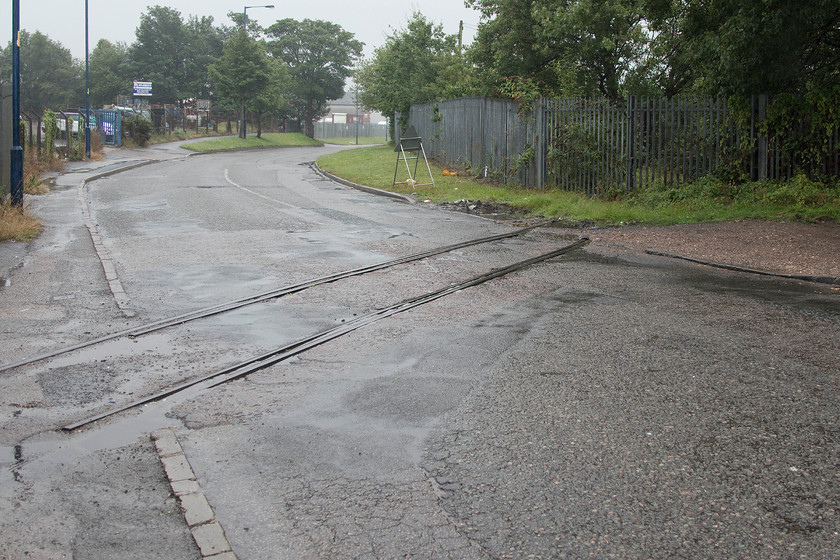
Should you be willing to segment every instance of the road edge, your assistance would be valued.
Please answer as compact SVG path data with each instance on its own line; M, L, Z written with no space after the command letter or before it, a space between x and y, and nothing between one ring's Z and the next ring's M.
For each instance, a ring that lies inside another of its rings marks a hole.
M177 497L186 522L199 549L203 558L215 560L238 560L227 538L225 533L195 476L194 472L179 442L174 428L164 428L153 431L151 436L170 485L173 494Z

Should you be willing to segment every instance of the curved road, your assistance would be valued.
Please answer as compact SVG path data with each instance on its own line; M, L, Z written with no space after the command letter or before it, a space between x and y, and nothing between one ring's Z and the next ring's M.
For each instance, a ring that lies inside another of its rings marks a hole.
M541 228L519 237L464 249L316 288L135 339L123 339L0 373L4 477L0 482L1 549L8 557L79 558L200 558L233 548L224 558L610 558L832 558L839 548L838 355L840 344L840 305L831 289L710 269L651 256L616 255L592 245L373 324L236 382L167 399L66 435L56 428L401 301L568 244L583 232ZM182 157L173 148L156 163L89 182L81 191L101 250L95 252L73 183L34 203L49 226L0 293L3 364L119 330L322 276L473 238L512 231L505 224L368 194L327 181L305 165L327 149L306 148ZM196 480L187 490L168 481L160 458L187 461ZM124 296L118 306L99 260L111 261ZM149 433L177 447L154 449Z

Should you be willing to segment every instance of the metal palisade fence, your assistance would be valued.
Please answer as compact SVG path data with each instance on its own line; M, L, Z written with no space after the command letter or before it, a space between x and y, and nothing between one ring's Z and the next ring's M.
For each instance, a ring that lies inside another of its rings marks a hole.
M340 138L353 138L357 136L362 138L383 137L387 137L387 125L370 123L350 124L332 123L319 121L314 123L315 138L323 139Z
M523 107L514 101L485 98L467 98L414 106L405 124L413 126L422 138L427 154L442 163L468 169L477 176L492 177L534 188L559 188L593 195L626 192L652 184L677 185L720 171L721 166L756 180L788 178L796 172L796 155L789 152L790 135L768 137L766 123L768 96L752 96L736 114L725 99L706 97L631 97L622 101L580 98L543 99L532 107ZM835 176L840 174L840 138L837 130L826 135L821 172Z
M507 100L488 98L462 98L443 102L436 102L412 106L405 128L413 125L422 140L426 153L438 161L460 168L468 168L478 176L495 178L505 182L509 181L540 188L544 183L544 158L537 155L542 146L544 122L542 110L530 110L521 114L517 104ZM401 122L399 112L396 117L398 142Z
M662 98L630 97L626 102L612 103L608 100L575 98L545 100L542 107L547 113L546 145L547 186L596 194L607 194L611 191L630 191L656 181L666 184L679 184L710 174L715 170L727 148L737 145L738 136L728 119L726 103L718 99L702 98Z

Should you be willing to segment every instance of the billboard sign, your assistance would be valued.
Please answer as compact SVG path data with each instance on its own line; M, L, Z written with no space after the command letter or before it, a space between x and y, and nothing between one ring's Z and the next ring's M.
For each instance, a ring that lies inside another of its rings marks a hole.
M152 96L152 82L144 82L134 81L134 96Z

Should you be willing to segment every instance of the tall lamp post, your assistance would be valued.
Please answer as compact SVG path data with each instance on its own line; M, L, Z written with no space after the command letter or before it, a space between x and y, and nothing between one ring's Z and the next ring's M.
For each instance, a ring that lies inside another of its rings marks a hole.
M85 126L85 151L87 159L91 160L91 134L90 125L91 121L90 116L90 90L89 67L89 33L88 10L88 0L85 0L85 101L86 105Z
M243 99L242 106L242 124L240 128L240 132L239 137L244 139L247 135L246 128L246 101L247 100ZM244 6L243 13L243 29L247 34L247 10L250 8L264 8L273 9L275 5L261 5L257 6Z
M10 165L10 176L11 198L12 205L23 208L23 149L21 145L20 122L20 54L19 34L20 28L20 0L14 0L12 7L12 109L12 141Z

